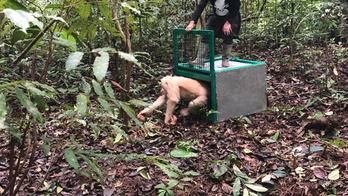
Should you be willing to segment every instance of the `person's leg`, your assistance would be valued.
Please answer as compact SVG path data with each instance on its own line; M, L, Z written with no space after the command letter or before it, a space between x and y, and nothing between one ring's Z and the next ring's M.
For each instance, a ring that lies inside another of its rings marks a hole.
M198 48L196 60L189 62L190 65L202 67L203 69L205 59L209 57L209 36L202 36L202 39L200 43ZM216 37L216 30L219 24L217 22L216 17L214 14L210 14L210 15L207 20L206 26L206 30L214 30L214 34Z
M223 43L222 66L225 67L229 67L229 60L232 49L233 38L234 39L238 39L238 37L241 25L241 20L240 13L238 13L231 24L232 32L230 35L226 35L222 34Z
M204 61L209 55L209 41L208 43L204 42L203 38L199 45L197 53L197 56L195 60L194 61L190 61L189 64L195 66L202 67L203 69L204 65Z
M233 40L231 36L224 35L223 37L222 35L223 40L222 57L222 67L228 67L230 66L229 62L230 54L231 56L232 46Z

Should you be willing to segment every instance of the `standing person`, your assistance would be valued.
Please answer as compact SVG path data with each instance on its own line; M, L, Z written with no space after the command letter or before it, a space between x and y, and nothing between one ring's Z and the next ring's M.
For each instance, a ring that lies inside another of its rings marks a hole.
M229 67L229 61L230 55L232 48L233 39L239 38L238 36L241 24L241 19L239 10L240 8L240 0L205 0L201 0L193 14L192 19L188 25L185 30L190 32L191 30L197 22L201 14L209 1L212 6L212 13L210 13L208 19L207 18L206 30L213 30L215 38L223 38L222 61L222 67ZM197 57L194 61L190 62L189 64L196 66L204 67L204 59L206 59L209 53L209 41L207 36L204 35L199 47Z

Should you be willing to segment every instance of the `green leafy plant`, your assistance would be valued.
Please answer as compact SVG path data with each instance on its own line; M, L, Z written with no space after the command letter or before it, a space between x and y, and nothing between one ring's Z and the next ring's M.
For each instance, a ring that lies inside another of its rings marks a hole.
M172 150L168 156L175 157L180 157L184 158L197 157L198 155L197 153L191 152L191 149L197 150L197 147L195 146L194 145L199 142L199 140L195 140L191 143L190 141L185 141L185 140L183 141L176 141L177 147L180 149L176 149Z
M69 148L65 149L65 158L69 164L73 167L75 172L86 176L89 178L92 178L102 183L103 184L104 183L104 179L101 168L98 164L92 157L102 157L109 156L104 154L99 154L92 150L83 150L83 146L82 145L77 143L74 139L74 137L71 137L70 139L72 143ZM85 161L89 166L90 167L82 170L79 169L79 163L78 163L76 155L77 155Z
M174 196L174 192L170 189L172 188L178 184L179 182L175 180L171 179L170 181L169 179L168 186L166 186L166 185L162 183L155 186L156 189L160 189L158 190L159 192L159 196Z
M174 179L177 179L185 182L190 181L194 181L188 176L196 176L200 175L200 173L192 171L183 172L179 169L177 165L173 164L174 163L169 164L170 161L159 157L148 157L147 160L151 159L157 167L158 166L171 180L174 180L174 182L178 181ZM171 182L174 183L169 186L171 188L176 185L180 188L183 189L184 187L184 185L178 182L179 183L175 183ZM160 185L161 189L164 190L163 187L165 187L164 185Z
M279 131L276 133L275 134L272 139L262 139L261 141L262 143L266 141L269 143L275 143L278 139L279 135Z

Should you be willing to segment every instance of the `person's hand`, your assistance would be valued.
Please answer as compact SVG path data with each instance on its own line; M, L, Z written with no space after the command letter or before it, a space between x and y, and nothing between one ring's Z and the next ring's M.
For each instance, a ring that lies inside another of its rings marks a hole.
M187 26L185 30L188 32L192 30L194 26L194 21L190 21L189 25Z
M224 34L226 35L230 35L232 32L231 24L227 21L226 21L223 27L223 29L222 29Z

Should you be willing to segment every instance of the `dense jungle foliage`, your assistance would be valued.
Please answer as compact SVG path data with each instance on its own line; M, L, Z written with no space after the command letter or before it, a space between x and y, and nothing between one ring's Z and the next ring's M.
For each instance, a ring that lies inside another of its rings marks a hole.
M348 191L347 147L348 127L348 70L347 65L348 1L340 0L241 0L242 27L239 39L234 41L232 56L247 60L262 61L267 64L267 109L260 113L243 116L222 122L206 122L193 117L181 118L176 125L164 125L162 108L145 122L140 122L136 117L137 112L152 103L160 93L160 80L163 76L172 74L173 62L173 28L186 28L199 0L140 0L136 1L114 0L87 1L81 0L0 0L0 195L204 195L346 195ZM206 17L211 10L208 5L195 28L204 29ZM221 54L221 40L215 39L215 55Z

